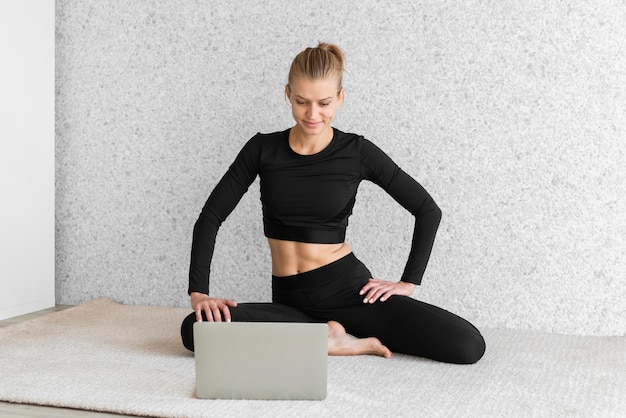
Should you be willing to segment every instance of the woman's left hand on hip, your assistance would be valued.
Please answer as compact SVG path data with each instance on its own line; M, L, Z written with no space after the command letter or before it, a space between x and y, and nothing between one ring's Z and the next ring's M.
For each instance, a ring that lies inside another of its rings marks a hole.
M416 286L415 284L401 281L397 282L393 282L375 278L371 278L365 286L361 290L359 294L361 295L365 295L363 302L366 303L373 303L379 300L382 302L386 301L391 295L398 295L411 296Z

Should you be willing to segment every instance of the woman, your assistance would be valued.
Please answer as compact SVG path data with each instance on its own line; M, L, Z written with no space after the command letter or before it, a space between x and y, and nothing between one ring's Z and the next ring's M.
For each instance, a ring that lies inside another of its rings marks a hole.
M467 321L440 308L421 302L410 297L424 274L441 216L440 210L426 191L377 147L361 136L341 132L331 126L337 108L345 98L342 84L344 53L335 45L321 43L315 48L308 48L297 56L292 63L285 92L291 105L295 125L286 131L269 134L258 134L248 141L209 197L194 228L189 283L189 291L193 312L183 322L181 330L184 346L193 351L193 322L205 321L327 322L329 328L328 351L330 355L374 354L389 358L392 351L453 363L466 364L477 362L484 354L485 344L479 331ZM272 266L272 303L241 303L209 296L209 271L217 232L220 225L232 211L258 174L260 181L264 228L271 252ZM349 216L352 212L358 185L364 179L376 183L416 217L411 251L401 280L396 282L371 278L370 272L354 255L344 239Z

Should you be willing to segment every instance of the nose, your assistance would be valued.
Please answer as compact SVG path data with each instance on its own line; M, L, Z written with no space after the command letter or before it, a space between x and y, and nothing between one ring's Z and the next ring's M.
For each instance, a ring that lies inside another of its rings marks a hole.
M316 104L312 104L308 107L307 111L307 115L306 116L310 119L315 119L319 113L319 109L317 105Z

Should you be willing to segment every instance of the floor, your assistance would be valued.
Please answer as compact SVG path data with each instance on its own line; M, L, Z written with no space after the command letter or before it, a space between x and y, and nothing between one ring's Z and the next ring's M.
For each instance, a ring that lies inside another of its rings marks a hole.
M0 417L42 417L51 418L74 417L89 417L96 418L113 417L118 418L127 416L108 413L101 413L70 409L30 405L10 403L0 401ZM0 328L8 326L35 318L44 315L71 307L70 305L58 305L56 307L12 318L0 321Z

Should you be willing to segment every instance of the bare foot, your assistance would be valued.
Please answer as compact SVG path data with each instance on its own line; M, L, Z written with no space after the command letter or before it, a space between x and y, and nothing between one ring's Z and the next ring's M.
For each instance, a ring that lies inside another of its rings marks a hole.
M345 328L339 323L335 321L329 321L327 324L329 329L328 346L328 354L334 356L349 356L369 354L381 356L389 359L392 355L391 351L381 343L379 339L374 337L364 338L358 338L346 333Z

